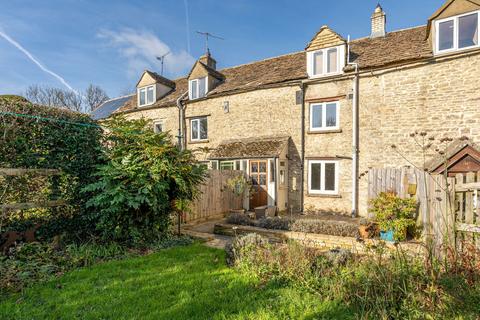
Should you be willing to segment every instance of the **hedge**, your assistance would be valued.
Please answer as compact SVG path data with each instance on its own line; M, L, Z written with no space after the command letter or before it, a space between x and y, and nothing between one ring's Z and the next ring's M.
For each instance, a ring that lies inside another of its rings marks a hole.
M0 96L0 167L12 168L59 169L64 173L59 179L59 197L67 202L69 208L64 208L63 213L68 212L69 217L78 216L85 212L85 195L80 194L80 190L93 181L96 167L103 162L102 156L101 141L102 130L88 115L59 108L53 108L32 104L22 97L10 96ZM25 185L21 191L22 186L18 185L16 191L19 195L38 191L29 190ZM64 230L67 226L61 224L69 222L64 219L57 219L55 228ZM79 229L79 225L71 226L71 230ZM56 209L49 209L51 214Z

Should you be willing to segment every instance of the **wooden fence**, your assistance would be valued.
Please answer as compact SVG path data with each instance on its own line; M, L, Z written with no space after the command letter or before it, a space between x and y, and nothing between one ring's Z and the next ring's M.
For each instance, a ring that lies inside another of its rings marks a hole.
M222 217L231 209L239 209L243 208L244 196L236 196L227 186L227 180L246 174L242 171L230 170L208 170L209 175L204 184L200 187L201 195L194 203L191 211L184 216L183 223L196 222L215 218Z
M10 210L20 210L38 208L44 208L60 206L64 205L66 201L60 200L48 200L44 201L33 202L15 203L0 203L0 211L4 212ZM61 170L55 169L36 169L4 168L0 168L0 176L9 177L28 175L39 176L56 176L61 175Z
M476 173L458 174L454 177L446 177L442 175L427 173L421 170L410 168L382 168L380 169L370 169L368 179L368 194L369 200L376 197L380 192L391 191L402 197L415 197L419 204L419 216L418 221L424 225L424 235L431 239L438 248L449 246L460 246L466 242L470 242L480 249L480 172Z

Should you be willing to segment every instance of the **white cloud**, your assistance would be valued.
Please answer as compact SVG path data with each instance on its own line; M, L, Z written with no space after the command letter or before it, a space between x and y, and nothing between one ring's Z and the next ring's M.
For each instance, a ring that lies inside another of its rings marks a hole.
M184 50L177 52L173 52L169 46L151 32L147 31L139 31L131 29L122 29L121 31L101 30L98 34L99 37L107 40L110 45L118 49L122 56L126 58L128 62L128 72L130 76L138 77L141 72L146 69L154 69L151 71L160 71L161 63L155 58L169 52L171 53L165 57L164 74L175 76L183 75L187 71L193 66L195 59L189 53Z

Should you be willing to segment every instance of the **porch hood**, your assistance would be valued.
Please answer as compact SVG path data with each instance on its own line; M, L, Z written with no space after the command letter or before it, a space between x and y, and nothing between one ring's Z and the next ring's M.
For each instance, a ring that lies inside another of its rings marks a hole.
M269 137L260 137L241 139L222 141L218 147L213 150L208 159L211 160L244 159L265 158L272 158L277 157L287 148L290 137L288 136L271 136Z

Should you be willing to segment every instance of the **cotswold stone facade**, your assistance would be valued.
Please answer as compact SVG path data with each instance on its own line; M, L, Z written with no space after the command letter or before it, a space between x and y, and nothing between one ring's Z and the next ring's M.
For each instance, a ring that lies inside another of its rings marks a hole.
M367 215L368 187L366 172L371 168L411 166L423 166L423 153L410 136L411 132L426 132L427 136L435 138L436 145L441 137L456 139L467 136L472 147L480 142L480 50L478 35L480 1L448 0L428 21L428 25L391 32L385 30L385 13L379 5L372 16L372 33L370 37L347 41L326 26L321 27L304 51L235 67L217 70L215 61L208 52L200 58L186 77L171 81L151 72L146 72L139 81L138 93L116 111L130 118L144 117L160 124L162 131L170 131L174 138L179 133L179 105L184 107L182 132L185 146L195 152L198 160L218 169L242 169L257 183L264 186L266 197L259 196L249 207L259 204L275 204L283 211L323 212ZM288 140L288 149L271 154L266 145L262 154L262 141L276 141ZM235 153L215 156L215 149L227 150L232 140L242 145L242 156ZM358 145L356 154L353 136L355 118L358 118ZM432 147L424 160L429 161L437 156ZM354 173L355 159L358 159L358 173ZM358 179L358 194L352 187ZM459 33L451 40L449 31ZM358 209L353 203L358 196Z

